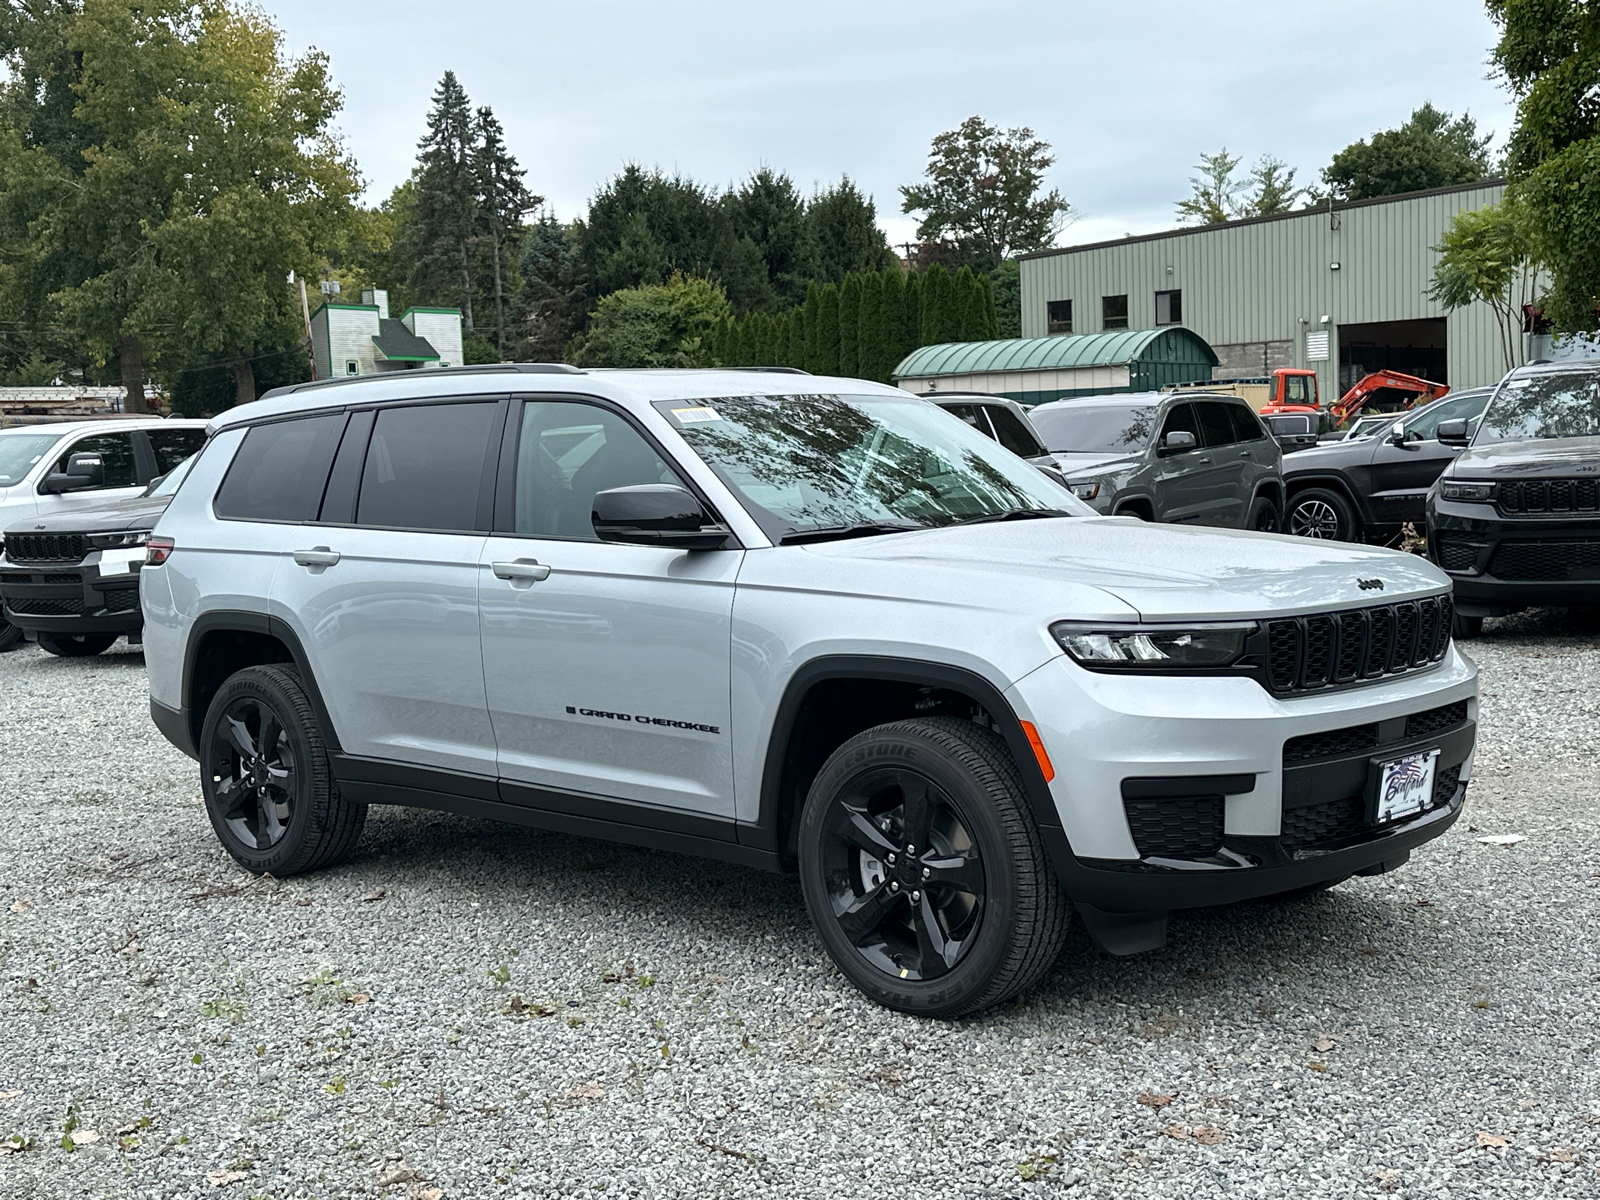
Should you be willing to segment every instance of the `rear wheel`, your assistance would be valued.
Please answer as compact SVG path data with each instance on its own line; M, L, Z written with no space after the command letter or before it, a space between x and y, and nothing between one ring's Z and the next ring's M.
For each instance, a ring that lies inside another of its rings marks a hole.
M1323 489L1310 489L1299 493L1290 502L1287 532L1300 537L1349 542L1356 540L1358 533L1356 516L1347 500L1336 492Z
M1459 613L1454 613L1452 624L1452 636L1457 639L1464 640L1474 639L1480 636L1483 628L1484 618L1480 616L1465 616Z
M117 634L87 634L75 635L42 633L38 635L38 644L49 653L64 657L90 657L100 654L115 642Z
M23 636L22 629L0 618L0 652L11 650L21 642Z
M1262 495L1257 497L1252 504L1248 517L1247 526L1252 531L1277 533L1281 531L1282 518L1276 502L1269 496Z
M333 783L319 721L296 672L282 666L250 667L231 676L218 691L207 712L200 736L202 787L210 820L225 849L241 866L255 873L282 877L335 864L353 852L365 820L366 806L345 801Z
M1034 984L1054 962L1066 937L1067 906L1024 800L1022 779L1002 740L989 730L949 717L883 724L841 745L823 766L806 801L799 833L800 873L808 909L831 958L862 992L886 1007L926 1016L957 1017L992 1006Z

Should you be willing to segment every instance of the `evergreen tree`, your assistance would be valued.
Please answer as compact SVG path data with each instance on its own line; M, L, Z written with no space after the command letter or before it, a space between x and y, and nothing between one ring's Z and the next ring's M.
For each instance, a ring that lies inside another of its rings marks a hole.
M821 323L821 289L816 282L812 281L807 286L804 308L805 319L804 324L804 361L801 365L808 371L814 374L822 374L819 341L819 334Z
M519 334L513 353L529 362L561 362L564 347L584 327L590 305L589 283L576 227L559 223L553 215L547 215L527 229L518 270L523 283L511 306L511 322ZM397 297L391 293L392 308Z
M982 334L981 340L995 340L998 336L998 323L990 274L985 274L978 277L981 295Z
M881 318L883 293L882 276L877 271L865 275L862 279L858 339L861 378L882 382L884 376L884 332Z
M922 276L916 272L909 272L904 281L901 315L901 358L905 357L922 345L922 295L923 285Z
M795 307L789 314L786 365L801 369L806 369L808 360L806 336L807 316L805 307Z
M904 297L904 274L898 265L891 265L881 272L881 292L880 325L882 340L881 379L887 382L893 370L904 356L903 346L904 338L902 316Z
M434 94L427 132L419 145L415 205L411 219L401 234L396 252L410 265L409 282L424 300L452 300L463 312L464 331L469 337L474 330L473 295L475 291L469 249L478 221L477 180L472 161L475 139L473 117L466 93L451 71L446 71Z
M512 262L523 231L523 217L542 203L542 198L529 193L524 182L525 173L505 146L503 130L490 107L478 108L476 129L477 141L470 155L476 179L476 205L480 236L489 248L492 271L492 295L495 313L495 345L500 357L504 360L506 347L506 273Z
M744 317L735 319L734 347L730 365L742 367L753 364L755 355L752 340L754 336L754 314L748 314Z
M983 311L984 297L977 278L968 266L963 265L958 271L954 279L954 310L959 314L958 318L956 340L967 342L984 340L985 325Z
M858 376L860 372L860 342L861 276L853 272L845 276L839 290L839 365L836 372L842 376Z
M848 272L881 270L893 256L877 223L873 201L861 193L846 175L838 185L814 196L806 211L806 226L812 277L826 282L839 283Z
M991 275L991 289L994 305L996 325L995 336L1004 339L1021 337L1020 308L1020 274L1017 259L1006 259Z
M921 345L934 345L953 340L948 334L949 321L948 314L952 286L949 274L941 264L936 263L924 273L922 284L922 306L920 340Z
M839 288L830 282L819 289L820 295L817 341L817 368L816 373L831 376L840 374L840 354L839 321L840 317Z
M761 307L780 305L785 309L803 300L801 292L806 276L804 259L806 247L805 202L789 177L764 166L736 190L726 193L721 200L735 238L747 240L758 256L764 293Z

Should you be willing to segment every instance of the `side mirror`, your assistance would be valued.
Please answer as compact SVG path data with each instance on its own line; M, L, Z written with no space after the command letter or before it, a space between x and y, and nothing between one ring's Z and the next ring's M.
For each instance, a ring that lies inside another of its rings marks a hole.
M1438 427L1436 435L1437 439L1441 444L1458 448L1465 448L1470 442L1467 420L1462 419L1442 422Z
M596 493L592 507L592 526L602 541L688 550L707 550L721 548L732 534L727 527L714 522L700 501L684 487L670 484L647 484L617 488Z
M1170 455L1194 449L1198 445L1194 433L1178 430L1166 434L1163 438L1159 453L1163 455Z
M51 473L45 478L41 491L58 494L102 486L104 478L103 458L98 454L81 453L70 455L65 473Z
M1392 428L1388 438L1391 444L1398 446L1404 446L1407 440L1405 427L1400 423L1397 422Z

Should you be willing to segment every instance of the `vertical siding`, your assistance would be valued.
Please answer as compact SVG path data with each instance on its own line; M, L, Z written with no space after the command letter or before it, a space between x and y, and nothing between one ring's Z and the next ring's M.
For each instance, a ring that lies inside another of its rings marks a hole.
M1219 227L1026 259L1021 262L1022 336L1045 336L1046 305L1050 300L1073 299L1075 333L1099 332L1102 295L1128 295L1130 329L1154 328L1154 292L1182 289L1184 324L1213 345L1288 339L1293 343L1294 365L1316 367L1324 398L1337 395L1338 325L1447 316L1448 376L1455 389L1495 382L1505 369L1493 310L1480 302L1449 315L1425 296L1438 255L1433 250L1455 213L1498 202L1504 189L1498 184L1336 210L1338 229L1332 229L1326 209L1278 219ZM1305 356L1305 333L1325 328L1330 332L1330 359L1309 364Z

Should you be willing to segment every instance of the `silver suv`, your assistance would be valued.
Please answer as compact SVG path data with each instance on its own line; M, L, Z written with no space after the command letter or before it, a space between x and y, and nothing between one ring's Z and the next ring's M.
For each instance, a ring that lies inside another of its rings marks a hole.
M1114 394L1051 402L1030 409L1027 416L1075 494L1101 513L1135 516L1148 521L1200 524L1278 532L1283 512L1282 450L1254 411L1239 398L1185 392Z
M1449 579L1423 559L1382 549L1100 519L1058 484L957 418L891 387L797 374L707 371L595 371L504 365L307 385L225 413L153 534L142 582L152 716L169 740L199 760L206 808L221 843L247 870L284 875L331 865L352 854L370 803L428 807L797 872L824 948L863 992L894 1009L948 1017L985 1008L1029 986L1052 965L1074 909L1101 947L1127 954L1162 944L1168 911L1322 887L1391 869L1458 819L1472 765L1477 670L1451 646Z

